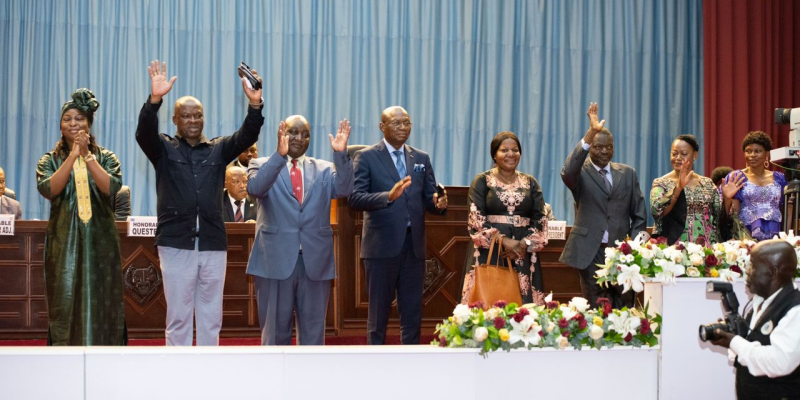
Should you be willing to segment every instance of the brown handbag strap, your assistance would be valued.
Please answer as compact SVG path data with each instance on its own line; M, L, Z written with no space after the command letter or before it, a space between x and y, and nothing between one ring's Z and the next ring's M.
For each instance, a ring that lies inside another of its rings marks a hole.
M494 248L496 242L498 249L498 258L497 262L494 266L498 268L502 268L503 267L500 262L500 258L499 254L501 254L503 246L502 243L502 238L500 234L495 234L492 238L489 247L489 252L487 258L486 265L492 265L494 264L490 264L493 253ZM510 270L512 269L510 258L506 257L505 259L506 263L506 267Z

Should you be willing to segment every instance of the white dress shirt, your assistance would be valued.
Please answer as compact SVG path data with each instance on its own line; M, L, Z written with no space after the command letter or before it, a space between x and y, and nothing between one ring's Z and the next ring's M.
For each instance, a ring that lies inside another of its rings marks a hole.
M402 161L406 168L407 174L409 170L407 165L405 165L406 163L404 152L404 144L401 148L398 149L394 148L384 137L383 141L388 150L393 162L396 167L397 163L397 157L394 153L394 152L399 150L401 152L400 156L403 157Z
M593 163L590 158L590 161L593 166L601 176L606 176L613 188L613 180L610 167L610 163L603 168L600 167ZM590 147L590 144L588 144L581 138L581 145L584 150L588 151ZM603 235L602 243L608 243L608 231L606 230ZM607 173L604 175L599 171L604 169Z
M800 306L795 306L780 319L774 327L770 335L770 345L765 346L758 342L751 342L740 336L736 336L730 341L729 357L732 361L738 354L738 360L741 365L747 367L752 376L766 376L772 378L788 375L794 371L800 364L800 311ZM769 307L782 288L765 300L756 294L753 298L753 314L750 324L751 331L758 323L760 318Z

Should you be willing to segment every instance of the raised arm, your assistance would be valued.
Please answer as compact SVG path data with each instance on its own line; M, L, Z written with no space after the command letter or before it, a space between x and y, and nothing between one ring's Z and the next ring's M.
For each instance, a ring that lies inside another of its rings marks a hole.
M329 134L332 150L334 150L333 159L335 170L332 175L333 183L333 189L332 198L341 198L349 196L352 193L354 184L353 163L347 152L347 144L351 129L349 121L344 118L340 123L335 137Z
M262 159L252 160L248 169L248 177L247 192L251 195L261 198L267 197L269 191L274 184L283 168L286 168L288 149L288 135L286 132L286 125L284 121L281 121L277 130L278 143L276 151L263 164L257 165Z
M161 144L158 132L158 111L162 103L163 98L171 89L177 78L176 75L167 80L167 69L166 62L160 64L158 60L154 60L147 68L151 83L151 92L148 100L141 109L137 126L136 135L137 143L151 162L156 166L161 156Z
M589 153L589 149L596 135L604 128L605 120L599 120L598 115L598 107L597 103L591 103L587 111L587 115L589 119L589 127L582 140L568 156L562 169L561 176L562 180L571 191L575 191L579 187L581 169Z
M243 90L249 102L247 114L243 123L239 130L232 135L223 139L222 147L224 162L229 163L247 149L257 142L264 119L261 113L263 105L262 89L255 90L250 88L246 78L242 76L241 81ZM256 70L250 70L260 82L264 82L258 74Z

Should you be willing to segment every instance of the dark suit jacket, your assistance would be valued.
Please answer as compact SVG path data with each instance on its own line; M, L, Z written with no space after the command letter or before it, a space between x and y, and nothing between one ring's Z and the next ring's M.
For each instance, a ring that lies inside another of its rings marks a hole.
M229 196L227 190L223 190L222 207L222 217L224 222L235 222L235 214L233 210L233 205ZM251 220L255 221L257 218L257 210L255 198L248 196L246 198L245 208L243 211L243 221L245 222Z
M413 247L416 258L425 259L425 236L424 213L425 209L434 214L444 214L446 210L438 210L433 201L433 196L436 191L436 181L428 154L408 145L404 145L405 163L407 172L411 177L411 184L398 199L392 202L388 201L389 191L401 179L383 140L377 144L356 152L354 160L355 178L354 190L349 199L349 205L353 210L364 211L364 221L360 257L365 258L387 258L397 256L402 248L407 227L407 215L410 219Z
M634 237L642 230L646 229L646 210L636 171L628 165L616 163L609 163L612 177L612 190L610 194L603 181L603 176L597 171L588 158L589 150L584 150L580 142L566 160L560 176L573 195L576 209L576 218L560 258L561 262L578 269L584 269L589 266L600 247L604 232L608 229L608 244L613 245L616 240L624 240L627 236Z
M131 216L132 213L131 208L131 193L130 188L126 185L122 185L116 195L112 199L112 208L115 214L115 221L126 221L127 217Z

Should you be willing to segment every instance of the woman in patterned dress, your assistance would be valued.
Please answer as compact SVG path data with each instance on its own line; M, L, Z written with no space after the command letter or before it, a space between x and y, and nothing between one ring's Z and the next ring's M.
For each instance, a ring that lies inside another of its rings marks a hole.
M693 135L680 135L672 143L670 160L674 171L653 180L650 196L651 213L655 220L653 236L664 236L669 244L673 244L679 240L683 242L716 243L719 237L718 219L721 207L720 196L712 180L693 172L693 163L697 158L699 146Z
M737 214L741 222L755 240L761 240L770 239L781 231L783 196L783 190L787 183L783 173L769 170L768 152L772 149L772 142L769 136L763 131L752 131L747 134L743 141L742 146L747 165L745 169L733 171L726 178L722 189L724 201L724 208L730 216Z
M39 161L37 169L38 190L51 204L49 221L46 232L44 251L44 272L49 324L48 345L124 345L127 339L124 315L123 288L119 238L116 229L114 212L110 203L122 185L120 165L114 153L97 145L90 131L94 114L99 104L89 89L78 89L63 106L61 112L61 137L53 150L45 154Z
M474 277L473 265L497 263L497 251L493 252L493 260L487 260L490 242L495 235L500 235L504 249L504 255L513 259L513 267L518 274L523 303L544 303L542 271L536 254L547 244L547 219L544 212L544 201L540 186L534 177L516 170L520 160L522 150L517 136L511 132L500 132L492 139L490 150L495 166L489 170L477 175L471 185L468 196L470 211L468 219L468 230L473 242L474 252L468 252L462 296L462 303L469 304L469 293Z

